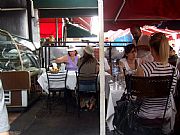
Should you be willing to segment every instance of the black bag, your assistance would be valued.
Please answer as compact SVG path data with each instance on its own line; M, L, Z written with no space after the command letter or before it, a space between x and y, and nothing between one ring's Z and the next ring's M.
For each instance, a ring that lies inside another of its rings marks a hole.
M134 126L134 123L139 105L134 101L128 99L128 95L124 93L123 94L123 95L120 100L116 102L117 106L115 107L115 111L114 115L113 124L115 130L114 131L118 134L125 134L131 131L131 130Z

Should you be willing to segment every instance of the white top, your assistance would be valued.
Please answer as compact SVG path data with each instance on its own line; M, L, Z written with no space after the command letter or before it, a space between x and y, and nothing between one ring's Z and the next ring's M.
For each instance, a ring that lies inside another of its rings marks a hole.
M8 120L8 116L6 107L4 99L4 89L3 91L1 80L0 81L0 133L3 132L7 132L10 128Z
M138 50L137 55L137 57L142 59L144 63L145 62L152 62L153 60L153 56L152 56L150 51L140 50ZM150 39L148 35L144 35L142 33L141 36L140 36L138 41L137 44L134 38L133 41L132 41L135 46L141 45L145 45L149 46L149 41Z
M123 63L125 68L127 72L131 72L132 70L129 66L126 58L123 58L119 61ZM139 66L141 62L141 59L139 58L136 59L137 63L137 66Z
M104 58L104 70L106 71L110 70L110 67L106 58Z
M138 41L137 44L134 38L132 42L135 46L142 45L149 45L149 39L150 39L148 35L145 35L141 34L141 36L140 36Z

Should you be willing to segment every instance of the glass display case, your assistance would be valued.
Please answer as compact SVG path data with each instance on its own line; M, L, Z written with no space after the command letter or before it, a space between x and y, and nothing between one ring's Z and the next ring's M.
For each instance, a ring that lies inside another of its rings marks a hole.
M2 85L5 78L10 87L11 85L16 87L10 83L12 83L11 79L18 81L18 79L24 80L20 73L25 71L27 75L23 77L27 78L25 79L30 78L29 84L28 85L30 86L30 90L27 90L22 88L22 90L13 90L12 86L12 89L4 89L5 97L5 103L7 104L8 108L21 108L28 107L28 105L38 97L38 93L36 87L38 74L41 72L40 67L39 60L37 56L35 54L36 49L33 43L23 38L11 35L9 32L0 29L0 78L2 81ZM9 78L5 77L6 74L11 74L8 76ZM12 77L15 73L16 75L17 76L13 77ZM24 84L19 84L17 85L21 86ZM5 85L5 80L4 83Z
M39 61L37 56L32 52L35 51L35 48L32 42L26 40L19 37L12 36L11 34L6 31L2 30L0 30L0 62L1 60L0 67L0 71L11 71L9 70L18 71L20 70L25 71L35 71L39 69L40 67Z

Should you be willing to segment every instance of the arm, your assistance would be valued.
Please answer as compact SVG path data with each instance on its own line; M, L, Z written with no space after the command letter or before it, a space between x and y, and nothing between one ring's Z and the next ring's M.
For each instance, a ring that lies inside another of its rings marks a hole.
M120 69L126 68L125 67L125 66L122 61L121 62L120 60L118 65Z
M1 135L9 135L9 132L3 132L1 133L0 134Z
M137 70L136 75L139 76L144 76L144 70L140 67L138 67Z
M111 69L106 58L104 58L104 64L105 68L104 68L106 72L109 72L107 73L111 74Z
M64 56L60 57L55 60L56 63L61 63L66 62L67 64L68 58L67 54L66 56Z

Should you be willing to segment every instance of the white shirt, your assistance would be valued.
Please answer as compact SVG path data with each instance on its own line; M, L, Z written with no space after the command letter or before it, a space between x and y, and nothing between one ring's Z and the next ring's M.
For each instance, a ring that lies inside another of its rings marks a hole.
M123 58L119 61L123 63L126 70L126 71L130 73L131 71L132 73L132 70L129 66L126 58ZM140 58L138 58L136 59L137 63L137 65L138 67L141 63L142 62Z
M110 67L106 58L104 58L104 70L106 71L110 70Z
M138 58L141 58L144 63L147 62L152 62L154 60L152 54L151 56L151 52L149 51L142 50L138 50L137 55ZM149 39L150 39L148 35L145 35L141 34L141 36L140 36L138 41L137 44L134 38L133 41L132 41L135 46L141 45L145 45L149 46Z
M140 36L138 41L137 44L134 38L133 41L132 41L135 46L142 45L149 45L149 39L150 39L148 35L145 35L141 34L141 36Z

